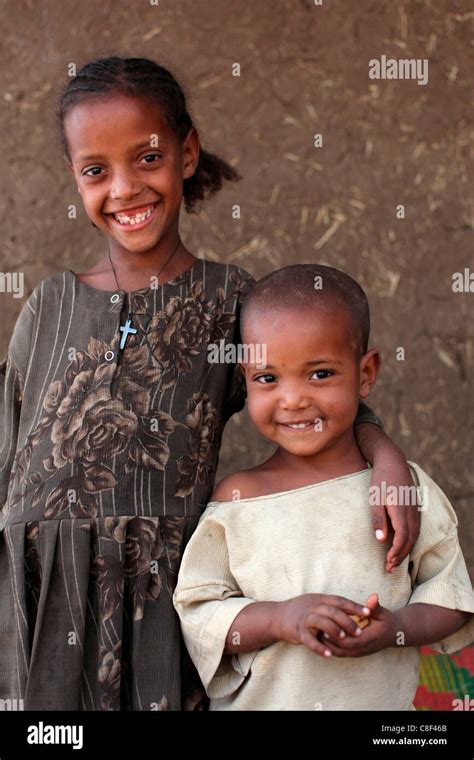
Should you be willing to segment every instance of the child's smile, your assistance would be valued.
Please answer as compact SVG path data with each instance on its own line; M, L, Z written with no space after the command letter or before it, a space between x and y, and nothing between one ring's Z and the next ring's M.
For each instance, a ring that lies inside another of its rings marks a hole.
M183 191L183 180L193 174L199 153L199 145L196 131L191 129L182 147L163 117L159 105L148 100L114 94L111 98L90 99L72 109L66 120L67 134L72 161L72 168L86 211L91 221L111 239L111 252L147 252L165 238L174 239L178 232L179 215Z
M316 420L308 420L304 421L296 422L297 421L289 422L280 422L279 424L283 425L284 427L288 427L292 429L302 430L306 430L312 428Z
M148 225L154 217L157 208L161 201L157 201L141 206L120 209L115 212L109 212L108 215L114 223L118 225L121 230L125 232L131 232L139 230Z
M361 359L351 336L350 318L343 309L318 309L305 313L277 309L261 314L252 311L245 323L245 343L266 344L267 364L265 370L249 364L240 364L246 377L249 416L261 433L289 454L299 457L324 457L325 461L338 456L356 446L352 428L360 398L368 395L366 368L367 360L374 352L369 352Z

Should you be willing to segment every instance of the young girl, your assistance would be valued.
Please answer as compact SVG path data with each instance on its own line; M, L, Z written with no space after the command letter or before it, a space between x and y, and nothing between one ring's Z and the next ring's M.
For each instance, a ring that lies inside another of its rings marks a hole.
M203 692L184 650L172 598L182 553L212 493L224 423L245 404L245 384L237 365L209 363L207 346L215 342L239 343L239 306L256 281L242 268L195 258L178 236L181 202L191 214L199 201L216 193L224 181L241 179L230 165L202 149L181 88L168 70L147 59L122 59L113 57L90 62L70 81L62 97L58 114L66 162L73 175L90 221L107 237L108 253L87 273L68 271L45 278L34 290L20 313L1 372L0 537L0 699L16 700L27 710L160 710L199 709ZM373 480L410 484L407 464L398 449L389 442L369 408L360 406L356 436L366 459L374 463ZM392 571L404 558L417 536L419 513L394 506L388 509L395 533L385 569ZM381 541L388 537L385 508L380 504L373 519Z

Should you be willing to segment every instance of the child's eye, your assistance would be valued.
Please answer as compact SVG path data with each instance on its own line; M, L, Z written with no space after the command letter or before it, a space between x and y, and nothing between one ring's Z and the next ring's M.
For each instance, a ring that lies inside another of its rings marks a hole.
M83 175L94 177L101 176L102 168L97 166L95 167L91 167L83 172ZM163 157L159 154L148 154L143 157L143 160L148 164L154 163ZM146 160L151 159L153 160Z
M270 382L274 381L276 377L270 374L266 374L264 375L259 376L253 379L258 382L259 382L265 379L265 378L270 379ZM260 383L263 384L269 384L271 383L264 382Z
M163 157L159 154L147 154L147 155L143 157L143 160L151 158L152 159L156 159L158 160L162 158ZM152 163L156 161L154 161L146 161L146 163Z
M317 379L322 380L326 379L334 374L332 371L319 369L314 371L313 374L317 376Z
M102 171L101 167L91 167L91 168L83 172L83 175L92 176L101 176L97 174L90 174L90 172L95 171L97 170Z

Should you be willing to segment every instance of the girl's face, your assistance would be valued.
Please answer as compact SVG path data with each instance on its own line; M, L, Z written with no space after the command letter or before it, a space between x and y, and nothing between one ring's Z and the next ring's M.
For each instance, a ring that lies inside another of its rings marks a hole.
M72 164L68 167L74 175L89 219L110 238L112 251L143 252L151 250L162 240L176 240L183 189L183 180L193 175L199 159L199 138L194 127L190 130L182 146L164 120L159 105L149 100L122 95L115 95L107 97L94 98L74 107L67 115L64 126L70 150Z

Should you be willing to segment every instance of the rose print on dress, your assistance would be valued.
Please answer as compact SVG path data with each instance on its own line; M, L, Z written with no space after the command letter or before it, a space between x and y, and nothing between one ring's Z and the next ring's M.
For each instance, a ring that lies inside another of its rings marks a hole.
M110 389L115 367L105 359L105 352L118 348L115 342L110 345L91 337L86 351L78 351L65 370L64 379L52 382L44 398L43 407L44 414L22 450L17 455L17 477L21 477L27 469L33 448L49 436L52 443L52 454L42 462L46 475L36 472L28 479L35 488L31 507L35 507L42 497L48 473L54 474L67 465L74 465L74 474L66 477L51 492L45 501L44 518L54 518L67 510L74 517L97 517L97 493L115 488L117 480L112 470L106 463L116 455L128 451L129 460L125 465L126 471L138 465L143 468L163 470L169 457L166 436L174 430L175 424L172 418L160 410L149 416L150 394L153 383L159 381L160 371L148 367L149 355L145 347L130 348L127 364L118 368L120 383L117 395L111 396ZM151 424L151 417L156 421L155 430ZM21 499L21 492L15 499Z
M101 619L108 621L121 607L125 582L128 586L128 595L132 602L132 616L134 621L142 619L146 599L157 600L165 583L168 594L172 596L176 583L180 554L182 547L185 518L181 517L126 517L104 518L104 534L101 538L122 546L121 559L116 555L112 544L106 552L96 553L93 559L91 573L94 580L100 607ZM97 526L93 524L94 547L98 547Z
M198 281L191 287L188 298L182 299L175 296L170 299L164 310L155 314L151 320L146 338L155 365L163 369L162 390L174 385L179 375L191 372L192 368L192 357L198 355L202 349L206 347L209 341L210 327L212 316L210 309L210 303L205 301L202 282Z
M163 395L184 375L193 373L197 356L207 353L208 344L225 338L235 325L236 315L225 311L226 302L240 292L242 284L237 272L230 275L228 288L217 287L213 300L207 300L202 280L198 280L189 288L185 297L172 296L164 309L154 314L140 313L148 304L141 294L131 295L131 309L138 332L131 336L121 364L105 360L106 352L118 350L118 338L108 344L91 336L86 350L76 350L62 377L51 382L43 399L41 419L16 455L11 486L16 486L10 509L32 491L31 508L36 508L44 498L44 519L54 519L62 515L95 518L98 514L100 493L112 491L118 485L112 459L120 455L123 472L128 475L140 469L147 471L164 471L170 458L169 437L178 427L188 434L187 452L176 461L180 476L175 485L175 496L183 498L191 494L196 483L203 485L211 478L214 465L213 452L217 443L217 409L207 394L195 394L186 401L188 413L183 423L161 409ZM33 449L49 438L51 443L49 456L43 460L43 471L29 472ZM64 476L58 484L57 473L64 469ZM235 286L233 294L229 294L231 280ZM48 493L47 482L54 478Z
M100 692L100 709L105 711L120 710L121 663L120 656L122 642L118 641L114 646L112 650L108 651L101 647L100 656L100 664L98 674L98 681Z
M191 493L197 481L204 484L209 477L212 466L212 455L215 446L217 433L216 422L217 417L216 410L209 400L207 394L193 394L192 398L187 400L189 412L185 418L190 432L189 450L187 454L178 460L178 469L182 476L177 482L176 495L183 497Z

